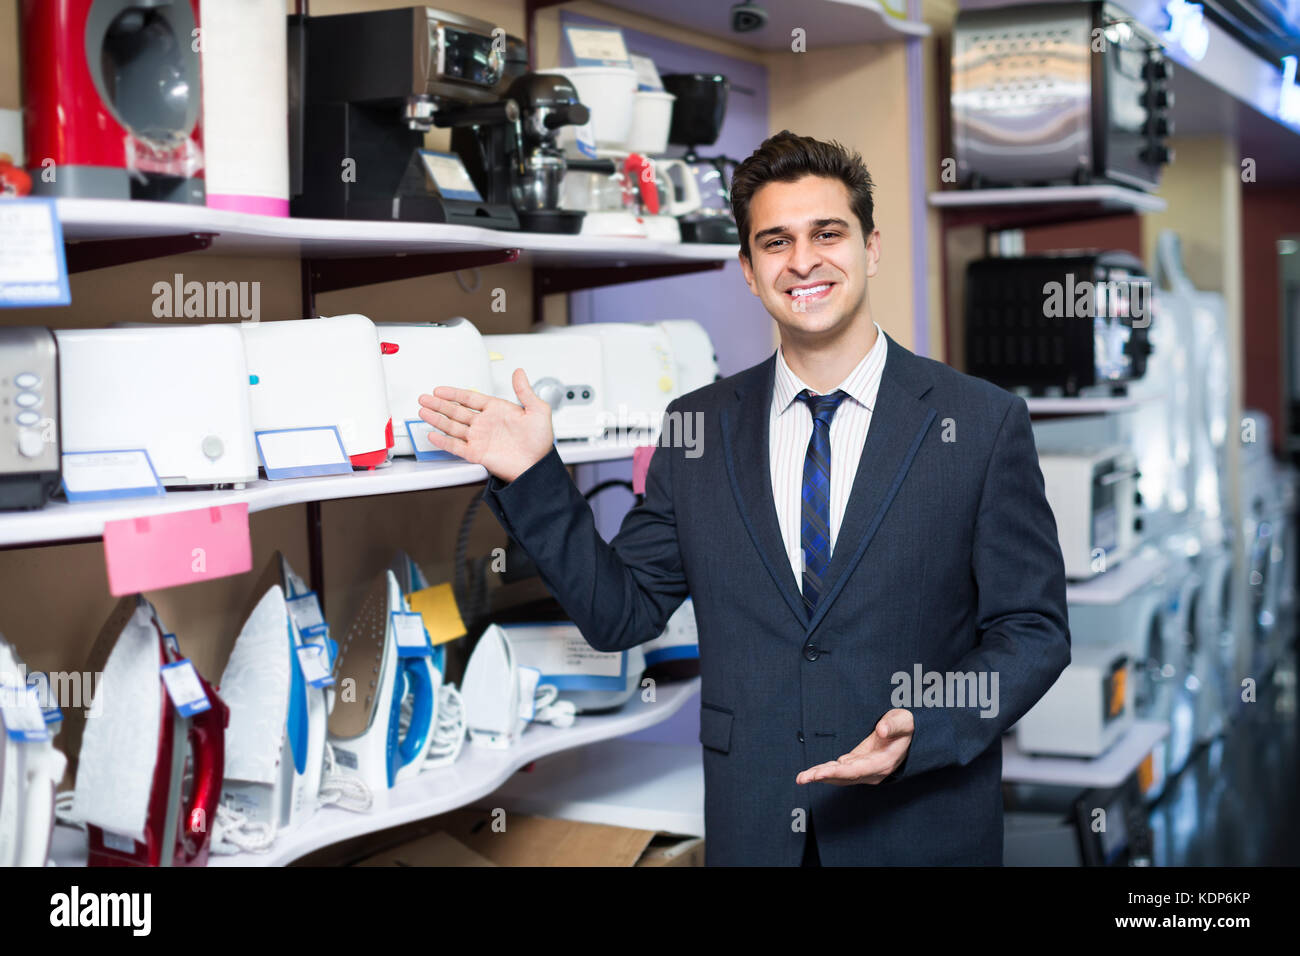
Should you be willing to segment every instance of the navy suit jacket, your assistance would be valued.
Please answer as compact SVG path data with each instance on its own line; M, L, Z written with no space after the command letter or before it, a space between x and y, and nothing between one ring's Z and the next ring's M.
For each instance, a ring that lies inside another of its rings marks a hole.
M798 866L811 816L823 865L1001 864L1003 846L1000 736L1045 693L1070 660L1064 568L1025 402L1000 388L914 354L889 339L888 356L860 463L816 612L808 618L780 536L769 471L769 415L776 357L672 401L668 412L695 416L697 448L671 446L667 429L649 465L644 502L630 511L608 545L596 531L593 514L554 450L509 484L490 478L484 499L503 526L536 562L543 580L592 646L605 651L625 649L659 636L670 614L688 594L693 597L699 637L707 863ZM978 702L905 698L916 728L904 765L881 785L795 784L799 771L844 755L869 735L905 687L894 675L914 676L920 673L997 675L997 716L982 716Z

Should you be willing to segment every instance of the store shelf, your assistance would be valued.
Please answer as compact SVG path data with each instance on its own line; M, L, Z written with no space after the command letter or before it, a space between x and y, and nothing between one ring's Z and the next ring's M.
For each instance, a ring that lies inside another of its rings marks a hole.
M1067 397L1024 397L1031 416L1059 416L1105 414L1115 412L1132 410L1146 403L1154 401L1164 396L1146 395L1138 397L1129 396Z
M1132 555L1110 569L1088 581L1068 584L1066 590L1067 603L1080 605L1113 605L1119 603L1163 572L1170 566L1169 558L1160 550L1152 549Z
M491 795L491 804L511 812L699 837L704 837L704 782L701 749L698 745L645 742L620 739L606 741L546 758L528 772L517 774Z
M492 793L519 769L542 757L629 734L667 720L698 693L699 679L679 683L658 684L656 702L647 704L636 695L615 714L580 716L572 727L563 729L540 725L528 727L515 747L504 752L466 745L459 760L450 766L429 771L388 791L386 807L369 814L354 813L330 807L321 810L300 828L280 835L268 853L210 857L209 866L282 866L316 850L341 841L441 814L470 804ZM59 866L84 866L86 861L86 835L80 829L58 826L50 857Z
M1170 724L1160 721L1136 721L1127 733L1100 757L1090 759L1065 757L1031 756L1020 751L1014 732L1004 735L1002 741L1002 775L1004 782L1101 789L1116 788L1130 777L1159 741L1169 735Z
M702 3L697 0L658 0L649 9L643 0L604 0L607 4L644 16L651 16L688 30L757 49L770 51L791 49L792 29L804 29L808 51L831 46L889 41L928 36L932 30L927 24L892 15L878 0L764 0L759 4L769 17L765 26L753 32L738 33L732 29L728 2Z
M458 461L422 462L402 458L374 471L355 471L349 474L274 481L257 480L241 490L170 490L161 497L74 503L55 501L34 512L0 512L0 547L12 547L100 537L107 521L137 518L223 505L248 503L250 513L314 501L392 494L474 484L488 479L484 467ZM625 438L559 443L561 457L568 465L631 458L635 446L652 442L647 434Z
M65 241L99 241L211 234L210 252L226 255L255 257L275 255L319 259L486 252L519 249L521 262L552 267L636 265L729 261L737 257L737 246L671 243L647 240L515 232L449 224L285 218L227 211L176 203L90 199L58 199L57 206Z
M978 224L1001 229L1131 213L1162 212L1168 207L1165 200L1149 193L1112 184L1096 184L1083 186L1050 186L1011 188L957 189L929 193L929 204L944 211L947 224L951 226Z

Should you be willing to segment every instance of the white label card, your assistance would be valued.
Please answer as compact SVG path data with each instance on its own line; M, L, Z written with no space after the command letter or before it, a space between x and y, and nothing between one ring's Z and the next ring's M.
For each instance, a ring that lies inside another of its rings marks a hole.
M432 654L432 648L424 628L422 615L412 612L392 612L392 621L400 656L423 656Z
M187 659L162 667L162 678L174 705L181 716L188 717L210 709L211 705L191 661Z
M53 199L44 198L5 198L0 204L0 306L14 307L68 305L71 301L65 261L62 232Z
M628 63L629 57L622 32L618 29L601 29L570 26L565 29L574 59L579 64L588 64L599 63L609 65Z
M311 685L317 687L331 686L335 683L328 666L328 654L323 646L319 644L310 644L296 648L304 679Z
M140 449L92 452L65 452L62 456L62 479L65 492L70 501L163 495L166 491L157 476L147 451Z
M287 604L295 625L301 633L325 623L321 611L318 599L314 591L287 600Z

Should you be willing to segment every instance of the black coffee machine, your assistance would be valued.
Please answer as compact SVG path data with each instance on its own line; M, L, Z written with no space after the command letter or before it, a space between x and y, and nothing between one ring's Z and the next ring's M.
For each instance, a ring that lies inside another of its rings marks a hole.
M434 125L475 128L508 137L520 117L514 101L500 98L504 87L521 67L522 42L505 36L490 22L422 6L351 14L290 18L291 210L294 216L454 223L517 230L520 223L509 200L487 195L475 199L471 189L439 187L435 174L447 166L424 152L424 136Z
M568 169L613 174L613 163L608 160L580 160L568 158L557 144L558 131L564 126L585 124L590 118L589 110L582 104L572 83L562 75L529 73L514 79L504 96L518 106L519 119L512 127L485 125L472 128L462 126L453 130L452 144L483 197L495 202L509 202L513 207L524 231L572 234L580 233L585 212L559 208L564 177ZM453 114L435 116L435 125L452 125L457 117Z
M727 78L717 74L667 74L661 77L665 90L675 96L668 142L687 148L683 160L695 169L702 202L701 209L680 218L682 241L692 243L736 244L740 241L730 206L729 172L739 161L723 156L705 157L697 153L698 146L711 146L717 141L725 115L729 89Z

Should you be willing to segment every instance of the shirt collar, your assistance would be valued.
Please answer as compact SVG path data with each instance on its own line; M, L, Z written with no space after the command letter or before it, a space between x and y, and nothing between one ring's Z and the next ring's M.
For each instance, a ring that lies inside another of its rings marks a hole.
M874 323L877 334L876 342L871 349L837 387L869 410L873 411L887 353L886 338L878 323ZM783 351L779 346L777 352L773 396L773 406L778 414L783 413L804 389L817 393L798 378L785 361Z

